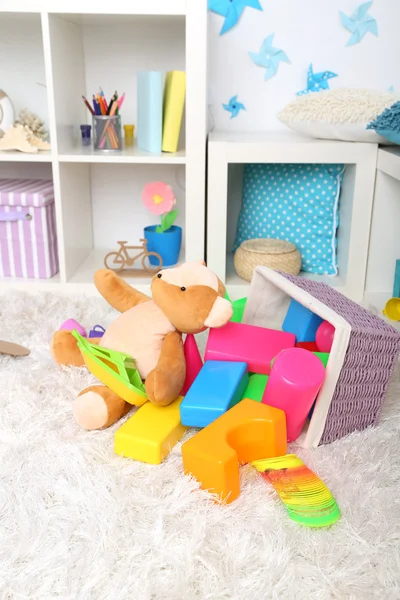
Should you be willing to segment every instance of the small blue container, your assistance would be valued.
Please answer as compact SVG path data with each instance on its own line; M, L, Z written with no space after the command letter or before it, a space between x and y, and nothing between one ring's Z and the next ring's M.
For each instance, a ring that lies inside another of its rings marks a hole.
M82 125L80 126L82 138L82 145L85 146L90 146L91 144L91 125Z
M182 228L178 226L173 225L170 229L163 233L156 233L156 226L149 226L144 229L144 236L147 241L147 250L150 252L156 252L162 257L163 267L173 266L178 263L182 240ZM150 257L150 263L153 267L158 265L157 260Z

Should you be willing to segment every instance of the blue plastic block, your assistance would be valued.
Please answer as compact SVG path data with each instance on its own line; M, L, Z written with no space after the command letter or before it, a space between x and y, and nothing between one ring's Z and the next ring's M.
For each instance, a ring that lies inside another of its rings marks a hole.
M292 299L282 327L283 331L295 334L297 342L315 342L316 336L316 332L319 326L324 321L321 318L313 313L308 309L296 301Z
M211 361L206 362L190 388L180 406L181 423L186 426L205 427L211 423L241 400L249 379L248 375L247 364L243 362Z
M400 259L396 260L395 275L393 293L393 297L395 298L399 298L400 296Z

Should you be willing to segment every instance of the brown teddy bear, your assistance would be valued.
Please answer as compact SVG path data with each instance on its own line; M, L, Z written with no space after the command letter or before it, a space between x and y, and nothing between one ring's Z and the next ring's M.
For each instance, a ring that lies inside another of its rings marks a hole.
M107 302L122 314L110 326L101 339L91 340L105 348L129 354L135 359L137 368L144 382L147 396L152 403L162 406L168 405L178 397L184 384L186 369L182 340L182 333L198 333L210 327L222 327L232 318L232 307L230 302L224 298L225 289L218 277L201 261L184 264L175 268L161 270L153 279L151 285L152 299L132 287L111 270L96 271L94 278L97 289ZM77 422L84 428L90 430L109 427L129 411L133 407L104 385L94 385L82 391L74 401L73 410ZM54 334L51 347L56 362L64 365L81 366L85 364L76 340L69 331L60 330Z

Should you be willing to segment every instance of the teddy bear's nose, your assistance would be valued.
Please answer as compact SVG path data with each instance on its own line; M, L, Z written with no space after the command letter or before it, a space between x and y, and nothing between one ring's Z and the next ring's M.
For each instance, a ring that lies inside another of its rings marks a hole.
M181 291L186 291L186 287L181 287Z

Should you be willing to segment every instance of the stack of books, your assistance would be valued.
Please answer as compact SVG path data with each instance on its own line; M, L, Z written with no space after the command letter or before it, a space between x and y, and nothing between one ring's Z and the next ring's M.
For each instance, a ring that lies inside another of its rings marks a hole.
M172 71L167 73L164 86L162 72L152 71L138 72L137 88L138 92L138 113L137 117L138 147L143 150L151 153L172 152L177 152L182 120L186 91L186 73L181 71Z

